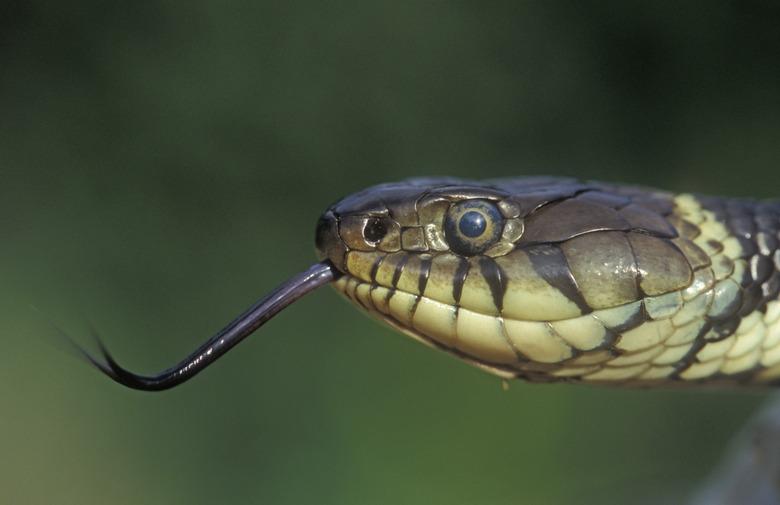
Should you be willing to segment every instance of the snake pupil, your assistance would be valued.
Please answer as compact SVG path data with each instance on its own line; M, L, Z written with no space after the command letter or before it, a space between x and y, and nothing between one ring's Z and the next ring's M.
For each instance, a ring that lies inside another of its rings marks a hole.
M480 212L474 211L468 211L461 218L458 226L461 233L465 236L471 238L475 238L480 236L485 232L487 225L486 219Z
M387 233L387 228L385 224L381 219L374 218L369 220L368 221L364 229L364 236L367 241L372 242L379 242Z

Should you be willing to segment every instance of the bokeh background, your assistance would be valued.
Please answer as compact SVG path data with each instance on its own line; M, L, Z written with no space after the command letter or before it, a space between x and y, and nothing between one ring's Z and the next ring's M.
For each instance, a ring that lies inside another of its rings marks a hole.
M780 195L780 8L776 2L352 2L83 2L0 2L0 406L0 504L247 504L572 504L681 503L713 468L728 442L766 397L738 392L644 391L515 383L505 392L497 379L402 337L364 317L328 288L305 298L195 380L169 392L153 394L124 390L57 348L57 327L83 341L94 324L122 363L148 373L169 366L276 284L313 262L313 228L320 211L337 198L371 184L427 173L477 178L532 174L560 174L713 193L770 197Z

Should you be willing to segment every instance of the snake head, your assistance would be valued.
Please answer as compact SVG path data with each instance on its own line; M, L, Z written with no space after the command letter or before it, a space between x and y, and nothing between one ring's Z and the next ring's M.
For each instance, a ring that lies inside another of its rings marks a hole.
M780 253L775 235L780 227L780 205L676 195L654 190L550 178L522 178L479 182L447 178L426 178L374 186L335 202L317 221L316 245L321 261L282 283L175 365L154 375L140 375L120 366L100 341L98 357L75 347L93 366L115 381L131 388L150 391L170 389L192 378L289 305L322 285L331 284L359 307L411 337L500 376L541 382L560 381L623 384L666 384L676 381L701 382L770 382L780 378Z
M448 352L499 375L541 381L583 379L608 381L626 371L614 372L607 364L637 361L649 370L652 366L632 354L650 349L658 355L665 350L658 344L678 331L680 341L690 340L708 329L703 318L690 318L694 323L679 330L669 318L684 308L686 301L713 287L715 281L705 243L694 244L690 224L676 214L674 195L645 189L580 183L569 179L533 178L485 181L446 179L417 179L372 187L336 202L320 218L315 239L320 258L329 260L342 274L333 285L359 307L414 338ZM668 367L656 374L676 373Z

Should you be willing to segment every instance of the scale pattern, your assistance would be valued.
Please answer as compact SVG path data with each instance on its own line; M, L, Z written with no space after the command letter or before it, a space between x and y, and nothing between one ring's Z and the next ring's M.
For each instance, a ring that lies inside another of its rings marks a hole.
M770 383L780 376L780 205L775 203L673 194L652 189L544 178L476 182L453 179L420 179L373 187L337 202L325 213L318 228L318 250L343 273L334 286L363 310L426 344L446 351L499 376L538 382L567 381L639 385L714 383ZM481 199L495 204L503 216L501 237L483 253L467 257L452 252L443 225L449 208L466 199ZM363 230L380 219L386 234L377 242L367 241Z

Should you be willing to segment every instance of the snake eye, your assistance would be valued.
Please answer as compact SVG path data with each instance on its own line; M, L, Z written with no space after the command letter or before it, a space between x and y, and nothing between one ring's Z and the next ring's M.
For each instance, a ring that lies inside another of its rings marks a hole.
M388 229L384 221L379 218L369 218L366 222L363 232L364 237L368 242L377 243L382 240L387 233Z
M482 253L497 241L501 234L503 227L503 218L495 205L487 200L464 200L452 206L449 210L445 219L444 228L445 234L451 250L459 255L470 256Z

